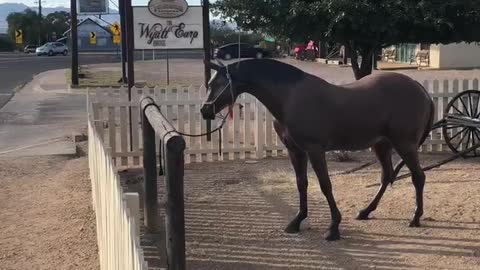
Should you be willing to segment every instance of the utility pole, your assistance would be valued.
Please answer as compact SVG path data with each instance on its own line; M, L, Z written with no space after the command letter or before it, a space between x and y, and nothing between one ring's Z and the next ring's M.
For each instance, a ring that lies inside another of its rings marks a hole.
M42 33L41 35L42 25L42 0L37 0L38 4L38 37L38 44L36 45L40 46L41 44L41 39Z
M74 86L78 86L79 82L78 73L78 46L77 23L77 2L76 0L72 0L70 1L71 5L71 32L70 30L71 38L71 47L72 51L71 53L72 57L71 66L71 84Z

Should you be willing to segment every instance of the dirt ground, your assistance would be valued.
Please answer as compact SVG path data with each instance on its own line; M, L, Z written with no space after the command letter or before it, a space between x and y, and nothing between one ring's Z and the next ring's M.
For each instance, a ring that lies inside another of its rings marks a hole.
M253 165L240 162L207 163L187 165L185 177L187 261L189 269L367 269L480 269L480 159L459 160L427 173L427 181L425 189L425 211L421 228L409 228L408 223L414 212L415 203L413 187L409 179L401 180L388 189L376 212L371 214L371 221L358 221L354 219L357 211L366 206L378 188L369 186L379 182L380 172L376 165L349 175L332 176L335 197L344 217L341 226L342 240L329 243L322 238L328 226L330 217L328 207L312 171L309 171L309 217L300 234L289 235L282 231L297 209L297 195L293 172L287 158L265 159ZM355 154L356 162L342 163L329 160L330 173L348 170L375 158L370 154ZM445 155L421 155L422 163L427 164L445 157Z
M47 269L99 269L95 229L95 218L91 202L91 187L88 175L88 163L85 157L74 159L65 157L44 156L40 157L0 158L0 270Z

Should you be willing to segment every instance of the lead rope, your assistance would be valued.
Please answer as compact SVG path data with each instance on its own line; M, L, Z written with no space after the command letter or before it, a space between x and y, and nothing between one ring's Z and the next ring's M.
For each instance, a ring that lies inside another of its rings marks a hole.
M222 133L221 131L228 118L231 113L231 110L228 110L227 114L223 117L220 125L215 129L205 133L197 134L189 134L181 132L175 129L167 132L161 139L159 149L159 175L162 176L164 175L163 167L165 163L165 148L162 143L167 135L171 133L175 132L182 136L191 137L201 137L209 135L214 133L218 131L219 133L219 145L218 143L219 151L219 156L222 156ZM236 103L235 102L231 77L229 73L228 66L226 66L227 73L227 77L229 81L228 84L214 100L218 99L218 98L223 92L227 87L229 87L232 99L232 104ZM159 105L155 104L158 110L160 111Z

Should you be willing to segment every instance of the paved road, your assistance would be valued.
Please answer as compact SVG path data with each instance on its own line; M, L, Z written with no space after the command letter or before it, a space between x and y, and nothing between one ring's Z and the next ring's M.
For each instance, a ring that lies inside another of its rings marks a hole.
M71 56L39 57L33 54L9 53L0 53L0 108L10 99L16 88L23 85L31 80L35 74L54 69L68 68L71 64ZM119 58L114 54L81 54L79 57L79 63L81 64L106 63L119 62Z
M71 56L39 57L33 54L26 54L0 53L0 93L4 94L11 93L14 88L31 80L34 75L49 70L67 68L71 65ZM113 54L109 55L105 54L81 54L79 57L79 63L81 64L106 63L119 62L119 57Z

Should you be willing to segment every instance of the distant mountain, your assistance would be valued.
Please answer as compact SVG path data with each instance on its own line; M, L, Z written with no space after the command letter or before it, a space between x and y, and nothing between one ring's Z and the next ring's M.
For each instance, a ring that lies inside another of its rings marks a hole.
M21 12L28 8L30 8L26 5L21 3L2 3L4 4L0 4L0 33L6 33L8 28L8 23L7 25L6 19L9 14L13 12ZM65 11L69 12L70 8L60 7L42 7L42 14L45 15L58 11ZM37 11L39 7L29 7L33 10Z

